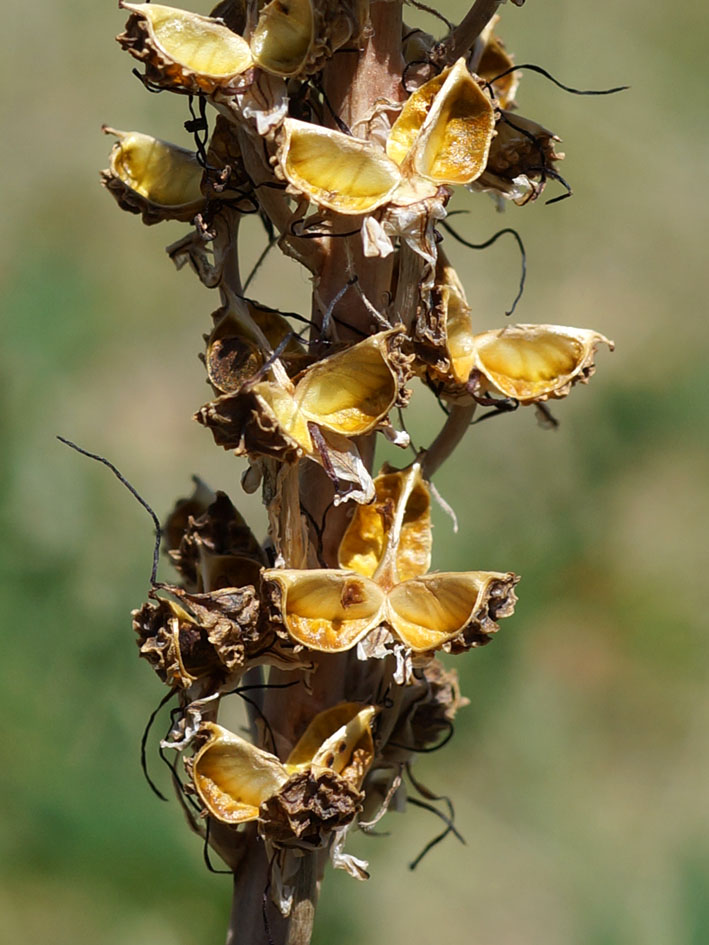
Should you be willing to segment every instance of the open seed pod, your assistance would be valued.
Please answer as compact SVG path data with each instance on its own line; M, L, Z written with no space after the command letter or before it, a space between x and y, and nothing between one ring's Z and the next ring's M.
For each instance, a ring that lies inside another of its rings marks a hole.
M323 711L313 719L284 764L276 756L257 748L221 726L211 722L203 722L196 738L202 742L190 764L193 784L208 813L224 823L239 824L262 817L264 833L269 833L269 809L258 809L285 790L284 804L287 811L298 796L304 802L301 790L303 777L319 779L323 777L328 788L338 794L338 782L342 782L346 794L357 791L374 758L374 748L371 727L378 708L357 703L343 703ZM273 813L276 829L281 819L277 803ZM307 810L306 819L310 820L317 811ZM348 804L353 817L357 805ZM290 809L291 817L299 813L298 809ZM309 824L316 829L324 824ZM305 832L296 830L296 837Z
M191 221L204 206L205 200L200 187L203 171L193 152L142 133L117 131L104 125L104 133L115 135L118 140L111 151L109 168L101 173L102 183L116 200L121 208L133 213L141 213L145 224L152 224L167 220Z
M311 722L292 750L285 765L290 775L310 768L316 772L320 769L331 769L359 790L374 757L374 745L372 735L372 724L378 710L375 706L364 706L360 703L348 702L334 706L319 713Z
M262 69L284 77L312 74L321 70L327 58L347 42L358 37L365 23L368 12L368 0L293 0L286 4L277 0L266 3L260 2L258 18L250 37L250 45L255 61Z
M426 83L409 98L393 127L387 140L387 155L402 165L402 172L409 177L415 174L437 184L468 184L477 178L485 168L491 143L495 130L495 111L489 98L468 71L464 58L460 58L454 65Z
M197 793L209 814L222 822L234 825L258 819L260 805L279 791L288 780L288 773L277 757L254 746L237 735L215 723L203 722L198 735L206 739L192 760L192 782Z
M395 163L371 143L327 128L287 117L283 124L284 135L279 153L279 166L284 176L297 193L304 195L317 206L330 209L342 214L367 214L386 203L401 182L401 175Z
M404 470L387 469L374 479L375 499L371 504L357 506L339 546L338 557L340 567L374 579L383 588L389 588L402 581L425 574L429 569L431 556L430 492L427 484L421 476L420 465L416 463Z
M292 569L271 569L262 572L263 591L269 598L269 604L274 621L284 628L284 635L302 645L321 652L339 652L349 650L381 622L384 614L384 592L372 581L350 571L331 569L296 570Z
M288 4L280 0L272 0L260 10L257 24L250 38L250 46L255 62L263 69L285 77L295 75L302 71L308 58L314 39L314 16L312 0L289 0Z
M227 91L233 88L240 76L253 65L253 58L247 42L220 21L184 10L154 3L130 3L120 0L120 6L131 12L124 31L117 38L119 44L137 59L145 63L147 80L164 88L210 93L220 89Z
M235 392L251 381L266 362L268 352L276 349L291 335L281 353L281 360L290 374L294 374L306 367L309 360L304 348L293 335L291 326L279 312L245 299L243 303L247 311L251 326L241 314L231 309L221 309L214 313L215 327L207 339L205 357L208 378L216 393L221 394Z
M395 635L414 652L428 652L439 648L455 640L461 650L488 642L491 635L499 629L495 619L512 614L517 599L513 589L520 578L511 573L474 571L470 572L438 572L411 579L392 588L386 598L387 621Z
M407 378L407 364L398 354L402 336L399 331L386 331L369 337L361 342L311 365L288 387L276 381L263 381L236 393L219 398L198 412L198 420L211 428L218 443L226 448L273 456L288 461L305 455L315 459L319 445L313 442L312 424L331 436L328 446L334 450L341 450L332 437L351 437L369 433L384 421L392 406L407 396L402 386Z
M588 382L595 370L594 357L598 344L605 343L612 351L614 343L596 331L551 325L517 325L476 335L474 339L474 364L469 385L475 393L492 392L518 400L522 404L531 404L565 397L576 382Z

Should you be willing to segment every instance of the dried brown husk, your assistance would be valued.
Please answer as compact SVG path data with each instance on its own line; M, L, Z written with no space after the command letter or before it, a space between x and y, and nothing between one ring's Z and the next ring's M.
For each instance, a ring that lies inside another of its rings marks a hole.
M491 392L518 400L522 404L531 404L565 397L576 382L586 383L595 371L594 357L598 345L602 343L613 349L613 343L600 333L590 330L553 325L517 325L476 335L474 339L474 373L471 377L476 393Z
M146 77L150 82L163 88L210 94L219 89L229 91L238 86L240 78L253 64L253 58L247 42L218 20L173 7L152 3L133 4L120 0L120 6L131 12L124 32L117 37L119 44L137 59L145 64Z
M332 771L321 769L317 771L309 770L292 775L284 786L276 793L262 802L259 813L261 835L276 847L293 846L311 850L325 847L334 831L351 824L362 807L364 796L347 781Z
M499 630L495 619L512 614L516 597L513 589L519 578L510 572L505 573L476 571L472 572L439 572L412 579L392 588L386 599L387 622L396 636L415 653L425 653L455 642L460 650L489 642L490 635Z
M109 168L101 172L102 183L122 209L142 215L143 222L149 225L166 220L191 221L204 206L205 200L201 190L202 169L194 153L178 146L139 132L123 132L104 126L103 131L118 138L111 151Z
M266 564L264 552L243 518L225 493L217 492L214 500L202 514L188 516L178 541L174 529L168 553L174 566L182 576L188 588L202 592L216 590L223 587L243 587L258 584L260 568Z
M384 613L384 593L374 582L351 571L332 569L272 569L262 572L263 589L274 622L282 635L303 646L322 652L341 652L352 648L368 633L381 623Z
M288 774L279 760L273 755L258 748L221 726L210 722L203 722L198 737L206 739L192 759L191 768L192 784L209 814L222 822L235 825L258 819L260 805L283 787L288 780Z
M151 600L133 613L133 626L138 636L140 654L149 661L162 681L168 685L186 689L199 679L211 676L217 686L220 679L246 669L247 665L268 647L274 636L272 631L261 626L259 619L260 602L254 587L231 588L206 594L190 594L174 585L163 585L162 589L176 598L178 602L151 592Z
M216 499L216 493L202 480L198 476L193 476L194 489L190 496L178 500L162 526L162 535L163 551L169 552L177 550L189 525L190 518L196 519L205 513Z
M401 175L397 165L373 144L343 133L287 117L283 124L283 136L278 155L279 167L283 175L297 194L302 194L319 207L330 209L342 214L368 214L388 201L401 182Z
M371 504L357 506L339 546L338 561L341 568L354 571L375 580L381 587L387 588L407 579L425 574L430 567L432 542L430 518L430 490L421 475L420 465L416 463L404 470L394 470L388 467L374 480L375 498Z
M502 111L496 127L497 133L491 145L487 164L482 175L473 184L474 189L487 190L510 199L520 205L537 198L543 191L546 179L545 173L546 169L553 171L556 163L564 157L563 153L556 153L555 145L560 139L553 133L536 122L514 112Z

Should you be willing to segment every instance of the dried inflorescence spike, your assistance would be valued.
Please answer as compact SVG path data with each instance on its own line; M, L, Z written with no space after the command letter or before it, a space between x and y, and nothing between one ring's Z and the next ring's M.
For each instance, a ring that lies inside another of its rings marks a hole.
M242 74L253 65L253 58L247 42L218 20L161 4L149 3L133 4L120 0L120 6L129 11L130 15L124 32L117 37L119 44L137 59L145 63L147 80L160 87L196 93L201 92L212 93L219 89L227 91L234 88Z
M531 404L565 397L576 382L586 383L595 371L594 357L597 346L602 343L613 349L613 343L600 333L591 330L552 325L516 325L475 335L473 347L473 371L468 386L474 394L497 393L517 400L522 404Z
M109 168L101 173L102 183L116 200L121 208L142 215L143 223L152 224L167 220L191 221L204 206L205 200L201 188L203 170L194 153L178 146L139 132L123 132L104 126L103 131L118 138L111 152Z

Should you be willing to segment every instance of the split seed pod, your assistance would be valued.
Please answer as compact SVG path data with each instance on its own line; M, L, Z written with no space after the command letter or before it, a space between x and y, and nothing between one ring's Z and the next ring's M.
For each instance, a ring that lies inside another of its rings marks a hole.
M118 140L111 151L109 169L102 172L102 183L117 201L121 208L134 213L141 213L145 224L153 224L165 220L191 221L206 203L200 187L203 171L193 152L145 134L137 132L123 132L104 126L104 133L115 135Z
M199 735L206 739L192 760L192 780L198 794L209 814L226 823L237 824L258 819L261 805L278 794L292 778L307 772L316 775L327 770L358 790L374 758L374 749L371 726L378 709L358 703L344 703L325 710L314 718L284 764L275 756L256 747L223 727L211 722L202 723Z
M426 574L430 566L432 543L430 517L430 494L428 486L421 476L420 466L417 462L405 470L386 470L374 479L376 497L371 504L357 506L339 546L338 555L340 567L374 579L380 587L391 587L403 581Z
M280 166L285 177L297 192L305 195L316 205L344 214L367 214L387 202L401 182L401 175L395 163L371 143L340 132L287 117L283 124L284 137L279 156Z
M411 95L394 125L387 140L387 155L402 166L402 172L409 177L415 174L437 184L467 184L475 180L484 170L495 131L495 111L489 98L468 71L463 57L451 67L425 84Z
M377 584L351 571L328 569L297 570L293 569L273 569L262 572L263 588L271 595L271 608L275 618L285 627L288 636L297 643L320 652L342 652L350 649L382 622L384 615L384 593Z
M280 0L271 0L260 12L257 24L250 38L250 47L256 63L265 70L285 77L295 75L301 72L307 60L314 38L314 20L312 0L288 0L287 4Z
M253 65L253 57L246 41L218 20L173 7L152 3L130 3L120 0L120 6L131 12L125 31L117 37L119 44L136 58L145 63L147 79L164 88L183 89L194 93L203 92L210 94L218 89L229 90L243 73Z
M486 643L498 629L496 620L512 613L517 599L513 589L520 578L510 572L506 573L474 571L470 572L439 572L412 579L397 585L389 592L386 602L387 620L396 636L415 652L428 652L455 641L461 650Z
M500 38L493 33L494 22L499 18L493 18L481 35L484 45L476 70L477 74L486 82L491 83L497 103L503 110L514 106L514 101L519 82L519 73L514 71L500 78L496 77L514 66L514 61L506 50L504 44Z
M613 351L613 342L595 331L551 325L517 325L476 335L474 339L474 368L476 393L488 391L518 400L522 404L531 404L565 397L576 382L587 382L595 371L594 356L599 343L604 343Z

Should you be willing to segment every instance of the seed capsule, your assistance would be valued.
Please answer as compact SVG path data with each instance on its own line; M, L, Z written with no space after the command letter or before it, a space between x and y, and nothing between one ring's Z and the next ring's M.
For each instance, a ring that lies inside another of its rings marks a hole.
M477 391L489 391L513 398L524 404L543 402L549 398L558 399L566 396L574 384L580 381L586 383L595 371L594 357L598 344L605 343L612 351L614 343L596 331L551 325L516 325L474 336L474 370L478 372Z
M102 182L124 210L142 214L144 222L151 224L170 219L190 222L204 205L205 201L200 187L203 171L194 153L183 148L139 132L123 132L104 126L104 133L115 135L118 140L111 151L109 169L102 172Z
M195 92L211 93L218 89L228 89L254 62L247 42L218 20L173 7L152 3L130 3L120 0L120 6L131 12L125 31L116 38L121 46L146 65L146 77L152 82L165 88L177 88Z

